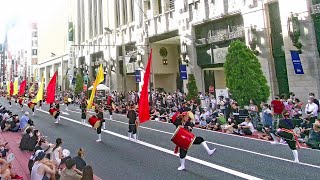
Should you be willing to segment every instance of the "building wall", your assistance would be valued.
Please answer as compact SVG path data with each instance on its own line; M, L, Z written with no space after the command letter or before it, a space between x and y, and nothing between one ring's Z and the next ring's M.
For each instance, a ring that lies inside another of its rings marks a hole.
M197 52L195 46L195 41L197 38L195 34L195 26L210 22L213 24L218 20L223 21L226 17L238 14L242 16L244 24L245 41L248 46L252 38L252 27L256 28L258 58L271 90L270 98L278 93L278 84L275 72L275 64L272 55L269 20L267 16L267 3L276 2L271 0L265 1L256 1L252 0L246 1L213 1L205 0L195 1L183 0L175 1L174 9L170 9L169 4L170 0L150 0L150 10L147 6L149 1L140 0L136 1L126 0L126 2L114 0L103 1L103 27L108 27L113 32L89 37L88 8L88 1L84 1L85 17L87 17L85 24L86 39L80 42L86 45L98 38L102 38L102 42L108 45L125 45L129 43L139 45L147 45L147 37L161 36L167 33L178 29L180 43L173 45L165 45L169 51L167 67L162 65L162 57L159 56L158 49L162 46L154 42L151 46L153 49L153 66L155 82L155 86L167 86L169 90L175 88L175 83L166 81L166 79L174 79L172 74L178 72L178 63L171 64L171 59L175 59L181 57L178 53L178 46L185 42L187 43L188 54L186 58L189 60L188 73L194 73L199 91L205 92L203 76L203 70L197 65ZM282 30L284 38L284 45L290 90L300 96L304 96L308 92L319 92L318 62L319 56L316 52L316 46L313 26L309 15L308 0L304 0L298 1L288 7L289 0L278 0L280 7L280 12L282 19ZM305 75L295 75L289 50L295 49L291 41L288 36L287 19L290 12L298 13L301 24L301 30L302 32L301 41L303 45L303 52L300 57L305 71ZM120 51L114 46L106 46L104 50L104 56L107 61L111 58L115 60L118 68L121 67L117 63L124 58L120 56ZM83 52L78 51L78 56L88 56L98 50L93 51L88 47L83 47ZM124 90L122 76L118 73L117 78L113 78L119 89ZM139 46L135 49L143 54L143 61L145 65L147 58L146 47ZM226 87L222 77L217 84L220 87ZM223 71L215 71L216 76L224 77ZM161 2L162 13L159 13L159 6L158 2ZM183 81L184 88L186 92L187 81ZM141 12L138 3L144 11L147 17ZM127 82L127 86L133 86L133 82ZM134 12L134 19L132 22L131 11ZM129 6L134 1L133 10ZM124 10L126 9L127 20L125 19ZM127 77L127 81L134 80ZM124 8L124 4L127 4L127 8ZM147 35L146 27L149 30ZM115 71L119 72L119 68Z
M308 94L311 92L315 93L318 98L320 94L319 67L319 53L318 55L315 33L312 20L309 11L308 0L303 0L292 3L288 6L291 1L289 0L283 0L279 1L280 13L282 25L282 29L284 38L285 52L287 67L288 78L290 90L295 93L297 97L304 99L308 98ZM292 12L296 13L298 14L300 30L301 34L300 41L303 45L302 50L302 54L300 54L300 58L303 66L304 74L300 75L295 74L293 64L291 58L290 50L296 50L296 47L294 47L290 38L288 34L288 18Z

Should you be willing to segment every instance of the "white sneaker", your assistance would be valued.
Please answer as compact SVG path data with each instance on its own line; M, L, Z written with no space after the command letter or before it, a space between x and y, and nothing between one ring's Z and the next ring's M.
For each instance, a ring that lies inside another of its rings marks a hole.
M277 141L271 141L273 142L269 142L274 145L279 144L281 144Z

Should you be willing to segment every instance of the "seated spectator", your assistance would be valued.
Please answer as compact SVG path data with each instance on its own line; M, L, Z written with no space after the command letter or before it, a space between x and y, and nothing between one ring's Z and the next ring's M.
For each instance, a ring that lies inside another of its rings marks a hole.
M60 168L63 169L65 168L66 162L68 159L71 159L70 152L69 150L65 149L62 151L63 157L63 159L61 159Z
M0 144L0 155L1 157L0 158L2 158L6 157L6 154L9 150L8 146L7 148L8 142L4 143L6 144Z
M84 151L81 147L77 152L77 156L73 158L76 164L76 168L81 171L83 171L83 170L86 165L86 163L83 159L84 155Z
M19 129L23 130L28 124L29 119L28 115L29 117L29 113L27 110L24 115L20 118L20 124Z
M93 180L93 170L91 166L90 165L86 165L83 169L83 171L82 180Z
M29 140L26 145L27 145L25 150L32 151L34 151L35 148L40 139L40 134L39 130L33 130L30 136Z
M200 120L199 126L200 128L205 129L207 128L207 124L206 119L202 116Z
M47 155L43 152L39 152L35 159L35 161L32 167L31 174L31 180L40 180L45 179L45 175L46 177L46 179L50 179L51 176L55 176L56 172L56 169L54 164L44 157Z
M31 129L33 130L34 128L34 124L32 120L30 119L29 119L26 126L22 129L21 128L22 134L26 134L26 129L30 128Z
M30 141L32 133L32 128L28 128L27 130L26 128L26 134L23 135L20 142L19 148L22 150L27 150L29 141Z
M313 149L319 149L320 151L320 122L318 119L315 124L314 122L313 128L310 132L308 140L306 142L307 146Z
M71 158L66 161L66 168L61 172L61 176L60 180L81 180L82 178L82 172L77 169L76 170L76 165L74 160Z
M238 129L235 132L236 134L243 135L243 134L248 135L252 135L253 131L254 133L254 128L252 123L251 122L251 118L249 117L248 116L245 120L245 121L238 125Z
M262 128L262 134L259 134L258 137L259 139L268 140L266 141L272 140L272 138L270 134L271 130L271 126L268 126L268 125Z
M224 132L228 134L232 134L232 133L235 131L233 130L238 128L237 120L232 118L229 118L227 124L223 125L222 126L222 132Z
M159 118L160 114L158 109L154 109L152 112L150 119L153 120L159 120Z
M11 164L4 160L5 159L0 158L0 164L1 166L0 171L0 175L1 179L11 179L11 171L10 173Z
M58 167L60 165L61 161L64 157L63 156L62 149L61 145L62 147L62 142L61 138L57 138L56 140L56 144L54 146L50 155L50 159L54 161L56 166Z

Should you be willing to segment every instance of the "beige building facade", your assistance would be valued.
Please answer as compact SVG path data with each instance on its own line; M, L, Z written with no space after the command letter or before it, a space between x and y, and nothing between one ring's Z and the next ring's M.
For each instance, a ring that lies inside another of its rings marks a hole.
M55 70L59 71L62 86L64 74L67 80L77 72L90 79L87 83L94 81L95 75L100 64L104 67L105 83L111 90L124 91L139 91L143 82L143 74L150 48L153 52L152 77L152 88L171 92L177 90L187 92L186 86L187 80L181 78L180 67L186 67L187 74L195 74L198 90L206 93L211 85L218 91L227 89L223 66L228 47L233 40L240 40L246 43L257 55L262 67L263 72L271 89L270 97L279 94L294 92L298 97L305 98L310 91L319 95L319 52L318 43L315 31L314 16L310 10L314 6L310 0L300 0L293 3L289 0L214 0L100 0L72 0L68 1L54 1L49 6L48 14L38 24L38 63L39 73L46 73L46 83ZM292 51L300 60L301 64L297 70L297 60L292 61ZM73 41L69 41L70 31L70 21L72 26ZM136 74L140 74L140 82L136 82ZM301 74L301 66L303 70Z

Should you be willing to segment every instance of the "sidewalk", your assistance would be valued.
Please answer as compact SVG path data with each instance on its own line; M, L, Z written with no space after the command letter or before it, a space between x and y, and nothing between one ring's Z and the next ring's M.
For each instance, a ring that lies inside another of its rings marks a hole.
M21 138L21 133L13 132L0 132L0 142L3 143L8 142L8 146L10 149L11 150L7 153L14 153L15 157L15 159L12 163L12 168L13 172L17 173L18 175L23 177L23 180L28 180L30 179L30 175L28 167L28 161L32 154L32 152L24 151L20 150L19 145ZM101 180L101 179L94 175L94 180Z
M14 161L12 163L12 170L20 176L22 176L24 180L26 180L30 179L30 174L28 168L28 163L29 159L32 154L31 152L21 151L19 148L19 143L21 139L21 133L5 132L0 132L0 141L3 143L8 142L8 146L10 149L11 150L7 153L14 153L15 157Z

